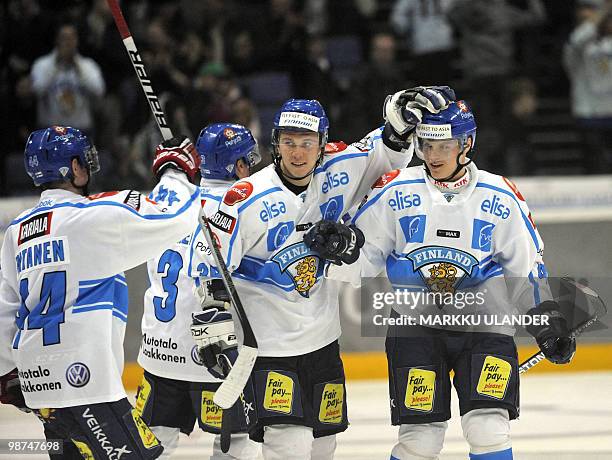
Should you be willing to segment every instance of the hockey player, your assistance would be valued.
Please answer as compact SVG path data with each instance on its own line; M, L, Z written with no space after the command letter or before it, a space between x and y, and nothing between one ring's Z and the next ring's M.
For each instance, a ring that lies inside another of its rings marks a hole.
M335 435L348 427L343 367L339 352L338 339L340 333L337 285L322 278L324 262L304 245L301 238L305 229L322 218L337 221L364 196L370 182L390 165L405 166L413 155L408 140L423 111L437 112L455 97L448 87L419 88L390 95L385 104L386 126L373 131L361 141L351 145L340 142L327 144L329 123L323 107L315 100L289 99L275 115L272 137L273 164L245 180L235 183L225 194L218 211L211 220L229 270L233 273L236 286L258 342L259 354L252 375L255 398L256 427L250 431L251 438L262 443L265 460L311 459L332 459L335 448ZM218 335L221 352L231 344L223 322L213 319L207 324L208 336Z
M440 296L429 306L425 297L412 296L418 303L393 306L392 319L412 311L461 313L463 306L456 302L462 289L473 289L473 312L483 308L498 313L511 311L515 301L524 297L523 287L527 285L531 306L539 305L528 313L546 316L541 327L528 326L548 360L560 364L569 362L575 350L575 340L570 336L566 320L559 315L558 305L552 300L542 302L548 295L547 274L542 259L543 245L523 197L510 180L478 169L471 160L477 131L473 114L463 100L436 114L426 114L416 129L416 152L425 165L387 172L374 185L370 196L355 214L351 228L331 222L318 222L304 238L308 246L322 255L338 262L343 256L347 235L355 234L366 241L356 268L332 267L329 277L355 282L354 276L373 277L385 268L388 279L396 290L454 295L448 303ZM436 459L441 451L450 411L450 369L454 370L453 382L458 394L463 433L470 446L470 459L504 460L512 458L509 421L517 417L519 409L519 384L516 347L512 335L502 327L494 331L452 330L424 326L417 322L415 326L390 326L387 333L386 350L388 360L392 424L400 425L399 438L391 453L391 460ZM478 297L490 290L492 295Z
M7 227L1 252L0 303L0 402L28 406L43 420L47 439L64 439L64 454L58 458L96 458L148 459L158 457L164 449L128 401L121 380L123 365L123 341L128 311L128 292L123 271L145 262L151 253L163 250L170 241L178 241L188 233L200 210L199 191L192 183L201 162L190 140L171 139L158 146L153 164L153 171L165 188L174 191L175 207L168 211L168 196L157 203L135 191L129 190L88 195L89 177L100 169L96 149L82 132L72 127L55 126L33 132L27 141L24 160L27 173L42 190L40 202L22 213ZM16 390L20 383L24 401Z
M164 446L163 458L169 458L179 441L179 432L190 435L196 420L202 430L216 434L212 459L254 459L259 455L259 446L248 438L242 408L237 406L233 415L232 426L243 431L232 436L230 451L225 455L220 451L219 434L221 423L221 409L211 401L220 380L209 373L202 363L189 330L192 314L219 304L213 297L204 295L202 305L199 297L194 296L194 279L188 276L187 271L192 259L189 249L189 236L177 243L170 245L157 257L147 263L150 286L145 293L142 326L143 339L138 359L145 372L138 394L136 407L144 420ZM224 193L234 181L249 176L251 168L261 161L256 141L248 129L239 124L211 124L201 131L196 144L196 149L201 158L201 195L204 213L214 215ZM155 202L170 197L174 192L161 183L152 192L150 196ZM196 250L206 252L209 246L201 245ZM200 266L197 274L207 275ZM194 222L188 228L193 230Z

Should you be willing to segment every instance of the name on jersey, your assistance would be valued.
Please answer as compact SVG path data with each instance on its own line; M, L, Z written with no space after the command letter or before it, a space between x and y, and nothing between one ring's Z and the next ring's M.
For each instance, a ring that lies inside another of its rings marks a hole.
M221 230L227 233L231 234L233 231L236 223L236 219L220 210L213 215L213 216L209 218L209 222L216 227Z
M35 238L51 234L50 233L51 227L51 223L53 212L49 212L36 215L22 222L19 228L18 245L20 245Z
M494 215L503 219L507 219L510 215L510 208L501 203L501 199L495 194L492 199L493 200L485 199L481 204L481 211Z
M420 206L421 202L421 197L417 194L405 194L400 190L396 189L393 196L387 201L389 205L394 211L398 211L414 207Z
M44 265L49 266L66 264L69 263L68 241L64 238L50 238L35 244L28 246L17 253L15 258L17 271L19 273L25 272Z
M324 181L322 184L322 193L328 193L332 189L342 185L347 185L350 181L348 173L344 172L340 172L335 174L332 174L326 171Z
M263 222L267 222L272 219L286 213L287 209L284 202L276 202L271 204L264 200L262 203L264 209L260 212L259 217Z

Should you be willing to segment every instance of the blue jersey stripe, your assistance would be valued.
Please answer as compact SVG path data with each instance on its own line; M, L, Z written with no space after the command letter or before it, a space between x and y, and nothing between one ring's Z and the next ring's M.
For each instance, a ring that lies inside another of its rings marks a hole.
M531 223L527 217L524 213L517 198L513 193L509 191L493 185L481 182L477 182L476 187L485 188L500 192L509 196L515 201L519 208L521 215L526 226L531 236L537 251L539 251L540 247L538 241L535 231Z
M40 212L69 207L67 208L87 209L99 206L111 206L118 207L144 219L151 220L160 220L172 218L181 214L187 210L195 200L199 198L199 190L192 194L189 200L178 210L174 213L160 214L141 214L131 207L123 203L107 201L98 201L90 203L59 203L55 205L37 208L24 216L11 222L9 226L17 224L25 220L31 216Z
M359 157L367 157L369 154L369 152L357 152L355 153L346 154L342 155L339 155L327 162L322 166L315 169L314 175L322 173L326 171L330 167L336 163L346 160Z
M532 283L534 292L534 300L535 304L533 305L537 306L541 303L541 299L539 290L539 286L537 282L534 278L533 273L530 273L528 277L529 281Z
M364 211L380 199L386 190L392 187L409 184L424 184L426 180L422 179L415 179L413 180L404 180L396 182L392 182L386 185L380 192L380 193L370 200L368 200L362 208L358 210L353 219L353 223L356 223L357 220Z

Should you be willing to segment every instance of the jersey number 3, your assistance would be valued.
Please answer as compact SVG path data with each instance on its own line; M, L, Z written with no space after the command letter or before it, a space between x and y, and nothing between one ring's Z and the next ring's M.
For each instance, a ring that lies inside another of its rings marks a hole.
M153 300L155 315L158 320L162 322L169 322L176 316L176 303L178 292L177 283L180 271L183 266L183 260L181 256L178 252L169 249L163 253L159 260L157 270L158 274L166 274L161 279L163 289L167 295L165 299L159 296L154 296Z

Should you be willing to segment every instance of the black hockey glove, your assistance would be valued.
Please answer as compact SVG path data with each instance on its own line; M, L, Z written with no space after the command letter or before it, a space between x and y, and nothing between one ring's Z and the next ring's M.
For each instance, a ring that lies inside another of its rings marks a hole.
M450 102L455 101L455 95L454 90L447 86L421 86L397 92L395 94L387 96L383 108L383 116L387 123L392 127L394 132L400 139L405 141L408 135L413 132L417 124L421 122L424 110L434 114L447 108Z
M211 280L206 283L208 293L202 292L204 283L200 288L196 288L195 293L201 303L202 311L192 314L192 324L190 328L193 337L197 345L200 359L212 375L218 378L225 378L229 373L238 355L236 336L232 316L228 309L230 305L229 296L221 280Z
M527 331L535 338L540 349L548 360L556 364L566 364L570 362L576 351L576 340L571 334L566 320L562 315L559 309L559 305L553 301L545 301L537 307L528 311L528 314L535 315L546 315L548 318L548 325L542 325L538 326L532 325L526 327Z
M316 252L323 258L329 260L335 264L342 265L342 263L351 264L355 262L359 257L361 247L363 247L365 240L363 233L358 228L353 225L349 226L331 221L323 220L318 222L305 233L303 238L306 245L312 250Z
M30 408L27 408L21 388L17 368L5 375L0 377L0 403L12 405L24 412L31 412Z

